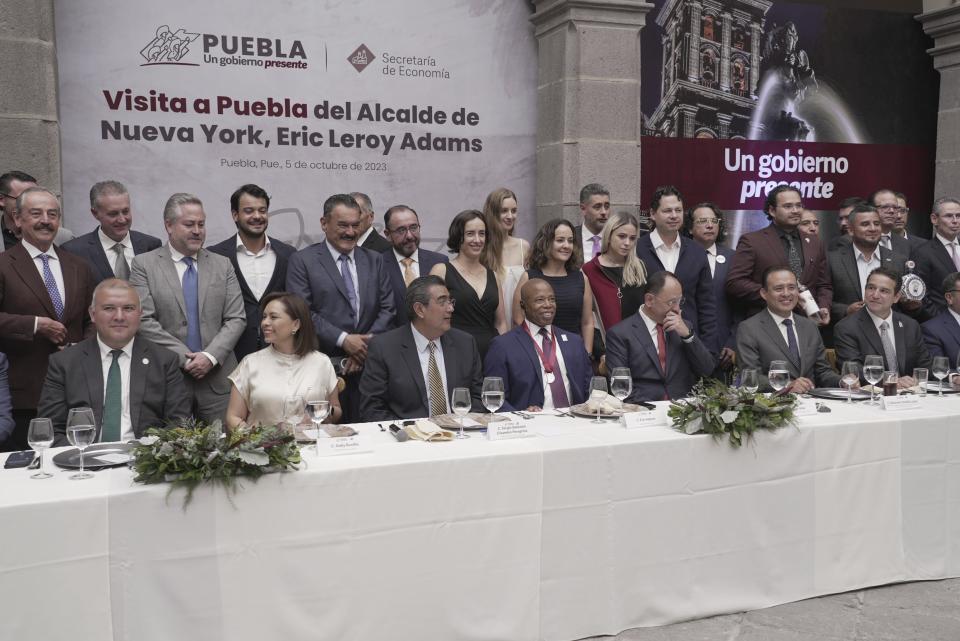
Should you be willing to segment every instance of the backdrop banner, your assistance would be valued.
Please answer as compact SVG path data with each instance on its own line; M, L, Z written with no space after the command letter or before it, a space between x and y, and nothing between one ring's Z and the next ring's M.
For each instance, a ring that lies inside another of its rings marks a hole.
M402 2L288 0L281 4L239 0L227 6L176 0L150 4L103 0L56 0L55 10L61 126L65 224L79 234L95 228L97 222L88 214L90 185L107 178L123 182L131 193L136 229L163 237L162 206L173 192L192 192L205 202L209 244L236 231L229 213L229 196L240 184L257 183L271 194L270 234L300 246L319 240L322 203L332 193L360 191L371 195L380 228L388 206L406 203L420 213L425 247L436 247L446 238L449 221L460 209L481 208L487 193L502 185L515 190L521 203L520 235L531 237L535 224L536 45L527 5L511 0L406 0Z

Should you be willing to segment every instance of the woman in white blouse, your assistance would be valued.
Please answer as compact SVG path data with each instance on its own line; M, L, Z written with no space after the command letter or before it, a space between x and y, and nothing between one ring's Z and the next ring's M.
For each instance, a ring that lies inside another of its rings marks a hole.
M306 402L313 400L330 400L330 413L325 422L336 423L342 416L337 387L338 380L328 357L317 350L317 342L308 306L301 297L285 292L276 292L265 296L261 303L262 316L261 327L267 347L245 357L229 377L232 383L231 394L226 415L227 429L233 429L244 424L276 425L284 420L284 399L298 394Z

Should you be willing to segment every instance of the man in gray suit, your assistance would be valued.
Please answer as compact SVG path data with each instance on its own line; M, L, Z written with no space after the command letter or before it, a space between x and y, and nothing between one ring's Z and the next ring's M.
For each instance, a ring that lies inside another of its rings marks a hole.
M55 435L55 446L67 445L66 424L69 408L92 407L99 429L98 442L127 441L141 436L148 427L164 427L168 420L188 417L190 412L188 396L175 354L136 334L140 326L141 306L137 291L126 281L112 278L102 281L96 288L88 311L98 334L52 355L39 401L38 414L52 419Z
M360 225L360 207L352 195L335 194L324 202L321 224L326 237L324 241L301 250L290 257L287 269L287 290L304 298L310 307L320 350L332 358L336 372L345 378L346 386L341 398L345 422L359 420L360 401L358 389L359 376L367 356L368 343L373 336L389 330L393 326L395 315L393 293L381 254L357 247Z
M164 222L169 240L167 245L135 257L132 264L130 281L140 294L143 310L140 335L177 353L195 417L204 421L222 420L227 406L231 385L227 377L238 364L232 349L246 327L242 295L230 260L202 249L205 238L205 215L201 200L192 194L178 193L170 197L164 209Z
M824 345L817 326L812 320L793 313L799 298L798 280L789 266L769 266L762 274L760 295L766 304L766 309L740 323L737 333L737 351L741 369L757 369L762 389L771 390L766 375L773 360L785 361L792 380L788 391L803 394L816 387L836 387L839 382L839 376L830 366L826 359Z

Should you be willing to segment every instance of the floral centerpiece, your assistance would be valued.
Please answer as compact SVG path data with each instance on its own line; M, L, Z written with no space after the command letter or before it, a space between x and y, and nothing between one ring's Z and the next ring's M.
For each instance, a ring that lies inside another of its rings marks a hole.
M220 421L208 424L190 419L171 425L165 429L150 428L134 447L132 467L136 473L134 481L148 484L166 482L171 484L170 491L179 486L188 489L184 507L191 501L193 492L201 482L221 483L230 493L236 490L238 477L258 478L265 473L297 470L300 454L293 433L276 426L261 426L243 427L224 433Z
M730 387L719 381L711 380L698 382L691 391L691 398L672 403L667 414L672 419L674 428L688 434L705 433L713 435L719 441L726 435L733 447L740 447L745 440L751 439L757 430L774 430L794 423L794 410L797 400L793 393L767 395L759 393L751 393L741 389Z

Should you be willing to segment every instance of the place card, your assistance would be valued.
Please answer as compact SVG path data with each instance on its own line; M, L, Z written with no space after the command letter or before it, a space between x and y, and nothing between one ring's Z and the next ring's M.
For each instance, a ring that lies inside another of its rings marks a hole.
M913 395L903 395L899 396L880 396L883 410L894 411L916 409L920 409L921 405L918 397Z
M356 434L356 435L345 437L321 438L317 443L317 456L335 456L351 454L368 453L373 451L373 445L372 441L368 435Z
M815 415L818 413L817 402L811 398L799 398L794 410L794 416L798 417Z
M626 412L621 417L621 425L626 429L634 429L646 427L663 426L667 426L667 406L658 406L653 410L633 412Z
M530 430L527 424L521 420L514 419L510 419L505 421L495 421L488 423L486 431L488 440L504 440L529 437L534 435Z

